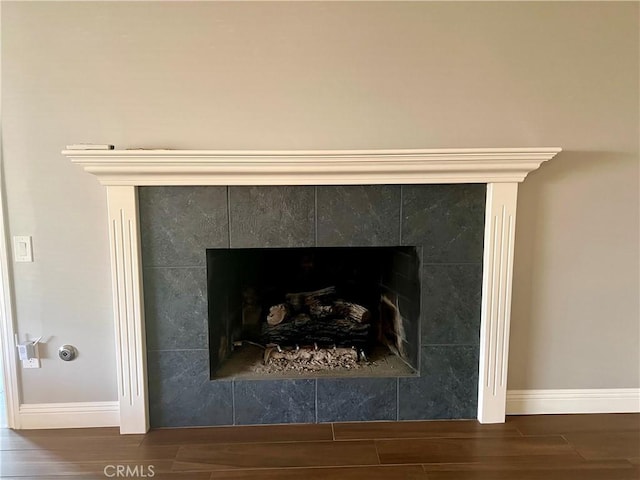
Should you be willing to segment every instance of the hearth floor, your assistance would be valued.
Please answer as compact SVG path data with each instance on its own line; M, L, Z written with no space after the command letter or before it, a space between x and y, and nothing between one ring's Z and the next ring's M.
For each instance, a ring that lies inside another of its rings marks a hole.
M392 353L385 347L377 347L371 352L368 362L355 369L341 369L309 371L295 371L289 370L285 371L264 373L260 372L263 362L264 349L250 344L246 344L241 347L237 348L215 374L214 379L242 379L246 380L267 379L332 378L383 377L417 376L417 372L397 356Z
M640 476L640 414L600 414L594 415L559 415L508 417L505 424L480 425L477 421L421 421L252 426L158 429L143 435L120 435L117 428L86 428L63 430L0 430L0 477L6 480L104 480L108 478L150 478L168 480L505 480L637 480ZM117 475L117 467L124 468L128 475Z

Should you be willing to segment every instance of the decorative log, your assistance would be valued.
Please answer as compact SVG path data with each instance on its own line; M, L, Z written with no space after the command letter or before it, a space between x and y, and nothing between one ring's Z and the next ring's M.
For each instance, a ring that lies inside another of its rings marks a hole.
M309 307L317 305L330 305L333 297L335 297L336 290L335 286L331 286L319 290L307 292L290 293L285 295L286 302L296 311L301 311L305 306Z
M266 344L272 343L283 346L289 346L316 343L324 347L335 345L342 347L349 347L354 346L360 349L366 348L371 338L370 331L371 314L367 308L358 304L335 298L337 289L333 286L318 290L285 294L286 302L271 306L266 321L262 328L262 342Z
M285 350L279 351L275 348L270 348L265 351L264 362L266 364L273 360L285 360L289 362L310 362L308 363L319 362L330 363L337 360L345 360L354 362L358 361L358 355L357 351L351 348L340 348L318 349L311 347L306 347L293 350Z
M314 319L304 314L300 314L287 321L273 326L263 325L262 338L262 343L267 344L271 343L286 346L301 345L315 343L321 346L329 346L336 345L340 347L349 347L366 348L369 341L370 324L357 322L347 318L339 318L324 320Z
M309 306L309 314L313 317L319 319L329 318L334 315L334 310L333 305L327 305L317 304Z
M270 307L269 312L267 316L267 323L272 326L280 324L287 317L288 313L288 308L286 304L279 304Z
M371 318L371 314L365 307L355 303L339 300L333 303L333 313L338 316L343 316L353 321L361 323L369 323Z
M266 364L267 364L268 361L272 352L275 349L272 347L266 347L263 354L263 363Z

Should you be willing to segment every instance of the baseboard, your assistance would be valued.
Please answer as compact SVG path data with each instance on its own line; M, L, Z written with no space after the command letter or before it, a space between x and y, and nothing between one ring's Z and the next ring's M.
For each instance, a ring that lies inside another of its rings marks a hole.
M640 388L622 389L574 389L540 390L507 390L506 409L507 415L552 414L595 413L635 413L640 412Z
M595 413L640 413L640 387L629 389L581 389L529 390L511 390L507 391L506 408L507 415L560 414ZM110 402L88 402L33 404L21 404L19 410L19 422L18 429L40 429L105 427L120 426L119 405L117 401Z
M37 404L21 404L19 410L19 424L18 429L38 429L71 428L104 427L119 426L120 422L119 413L119 405L117 401L109 402L84 402Z

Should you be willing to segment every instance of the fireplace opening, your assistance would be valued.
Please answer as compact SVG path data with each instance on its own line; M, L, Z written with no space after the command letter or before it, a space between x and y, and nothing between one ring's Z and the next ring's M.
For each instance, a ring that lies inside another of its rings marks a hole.
M260 379L265 378L396 376L417 374L420 332L420 262L417 247L348 247L207 249L207 260L210 369L211 379L232 378Z

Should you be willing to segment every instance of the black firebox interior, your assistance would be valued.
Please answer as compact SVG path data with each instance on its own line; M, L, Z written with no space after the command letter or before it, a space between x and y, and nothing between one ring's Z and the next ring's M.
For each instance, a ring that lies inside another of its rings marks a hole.
M417 369L417 353L419 349L420 281L420 264L418 248L409 246L391 247L250 248L232 249L207 249L207 258L210 366L212 379L241 342L264 345L276 338L286 346L293 345L318 344L322 347L339 346L353 346L364 352L385 345L412 367ZM334 335L324 329L320 335L312 327L315 320L307 305L298 306L286 328L287 336L273 336L267 318L272 306L285 304L293 293L321 291L329 288L334 301L352 303L363 307L369 312L365 321L354 330L353 338L344 332ZM299 333L295 333L295 325L300 325Z

